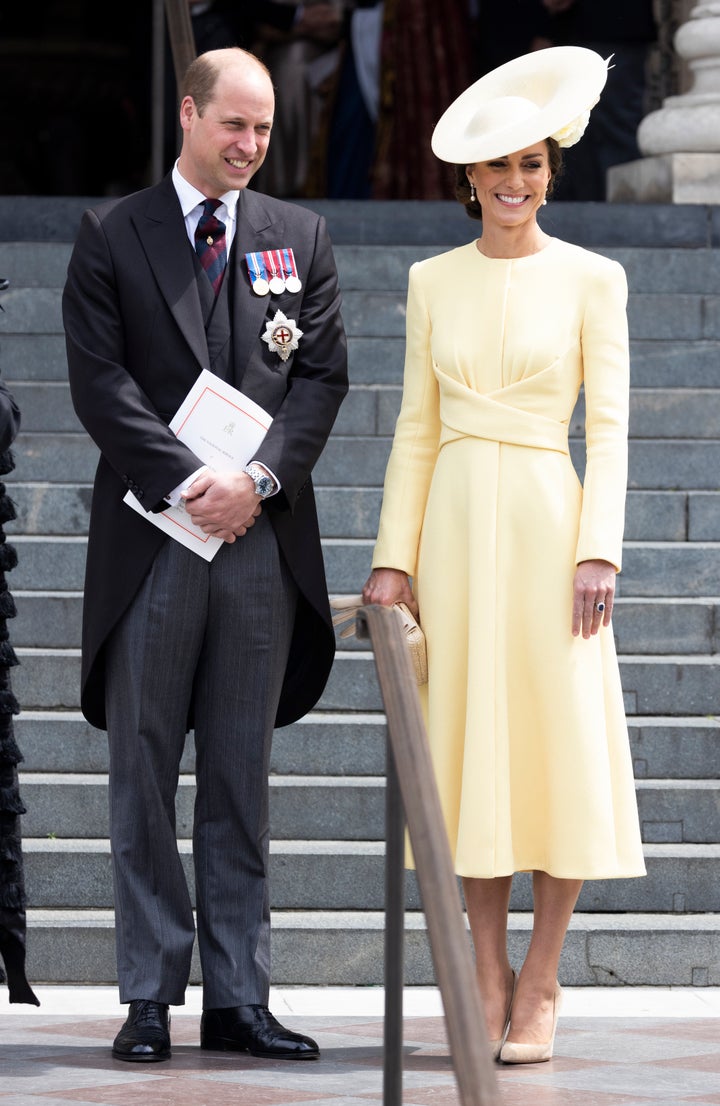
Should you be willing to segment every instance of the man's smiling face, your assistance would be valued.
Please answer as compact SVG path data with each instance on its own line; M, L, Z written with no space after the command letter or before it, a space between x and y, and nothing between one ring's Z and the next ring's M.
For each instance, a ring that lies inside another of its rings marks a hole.
M180 107L180 120L183 131L183 142L179 165L182 175L207 197L218 197L229 191L245 188L264 161L268 148L274 113L274 93L270 79L263 69L251 60L241 59L223 67L219 72L212 97L201 115L192 97L186 95Z

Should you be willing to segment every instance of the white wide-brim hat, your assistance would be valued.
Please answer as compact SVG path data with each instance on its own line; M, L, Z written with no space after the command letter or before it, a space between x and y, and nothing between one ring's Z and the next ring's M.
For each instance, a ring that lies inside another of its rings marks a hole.
M506 155L526 148L549 137L555 138L562 147L570 146L579 140L588 122L590 110L597 102L607 79L608 62L593 50L570 45L539 50L511 60L482 77L458 97L444 113L435 128L431 143L433 152L442 161L467 165Z

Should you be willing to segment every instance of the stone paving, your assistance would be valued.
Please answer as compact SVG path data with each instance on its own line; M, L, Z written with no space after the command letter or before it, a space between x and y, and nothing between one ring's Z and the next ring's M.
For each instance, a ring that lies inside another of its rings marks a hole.
M137 1066L112 1060L108 1045L121 1023L124 1013L81 1014L82 996L65 1015L53 1004L36 1009L3 1006L0 1015L0 1106L295 1106L368 1106L382 1102L382 1018L378 1016L288 1015L277 1002L272 1007L290 1026L317 1037L323 1054L318 1062L292 1063L199 1051L199 1011L172 1013L173 1058L167 1063ZM540 1065L497 1067L498 1106L720 1106L720 1021L718 1004L708 1004L709 1016L577 1016L578 1004L568 997L569 1016L561 1018L552 1062ZM460 1106L442 1018L436 1011L430 1016L405 1017L403 1106ZM670 992L659 992L655 1005L662 1013L683 1008ZM597 1006L608 1008L604 995Z

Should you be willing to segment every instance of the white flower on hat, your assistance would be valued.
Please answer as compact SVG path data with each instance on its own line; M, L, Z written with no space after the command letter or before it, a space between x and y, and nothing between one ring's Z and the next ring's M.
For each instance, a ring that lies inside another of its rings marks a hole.
M551 135L561 148L568 148L576 144L583 135L590 119L590 111L588 110Z

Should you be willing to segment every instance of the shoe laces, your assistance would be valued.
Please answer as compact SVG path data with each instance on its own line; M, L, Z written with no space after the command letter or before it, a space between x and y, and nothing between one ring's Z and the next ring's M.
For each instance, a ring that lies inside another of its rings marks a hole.
M164 1009L161 1005L151 1000L137 1000L134 1009L134 1019L135 1024L157 1024L159 1014Z

